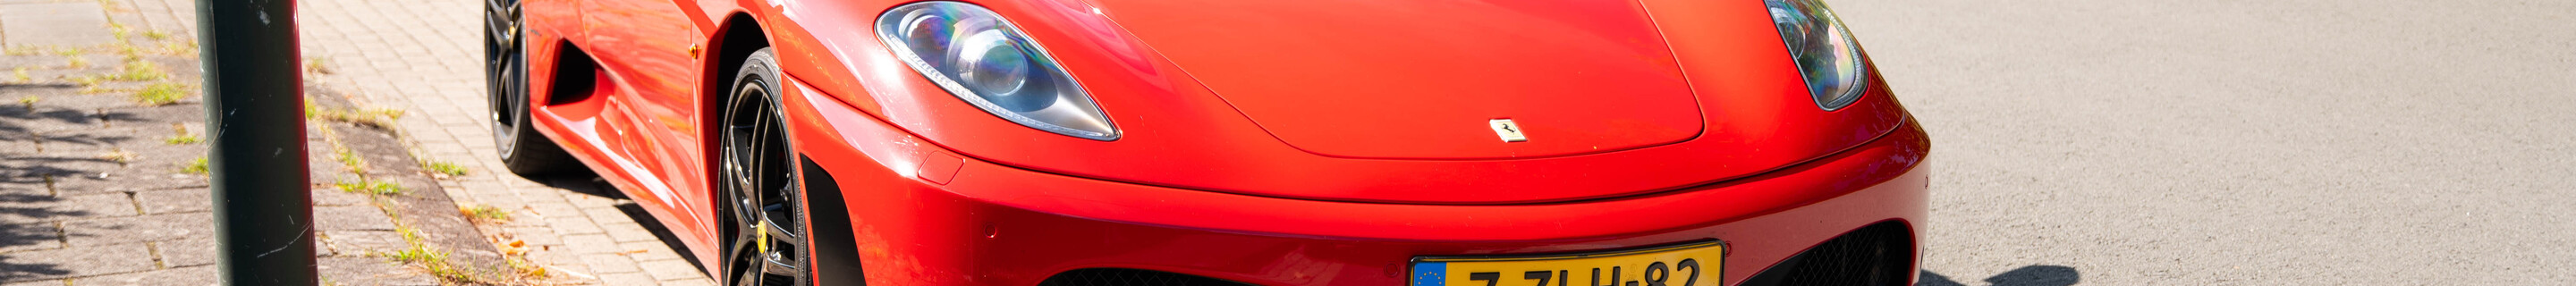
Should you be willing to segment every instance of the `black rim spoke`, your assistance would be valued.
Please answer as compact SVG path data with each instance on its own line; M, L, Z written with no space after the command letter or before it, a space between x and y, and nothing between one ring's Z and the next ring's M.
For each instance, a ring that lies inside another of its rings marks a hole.
M780 116L768 107L773 106L763 82L754 79L743 82L735 96L735 100L725 112L721 140L724 144L718 183L725 189L718 192L727 196L725 213L732 217L728 236L732 242L725 260L732 285L750 286L773 285L780 283L801 283L806 280L803 238L797 201L795 177L788 165Z

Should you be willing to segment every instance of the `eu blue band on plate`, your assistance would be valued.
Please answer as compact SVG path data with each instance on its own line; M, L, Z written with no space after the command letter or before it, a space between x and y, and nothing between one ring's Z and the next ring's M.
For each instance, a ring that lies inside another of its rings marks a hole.
M1445 276L1447 266L1445 262L1418 262L1413 265L1412 286L1445 286L1446 279Z

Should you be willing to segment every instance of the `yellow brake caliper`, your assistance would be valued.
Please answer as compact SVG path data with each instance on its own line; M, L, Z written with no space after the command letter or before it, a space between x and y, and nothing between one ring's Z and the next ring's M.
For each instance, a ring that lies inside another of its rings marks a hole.
M769 252L769 245L765 228L765 223L761 223L755 222L754 228L756 237L756 241L755 241L758 252L764 255Z

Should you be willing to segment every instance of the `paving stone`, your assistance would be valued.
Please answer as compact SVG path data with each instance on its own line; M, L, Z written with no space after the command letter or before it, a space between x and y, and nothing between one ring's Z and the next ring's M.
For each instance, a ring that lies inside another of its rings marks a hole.
M587 234L583 235L568 235L563 237L565 247L577 253L590 254L602 254L615 253L620 251L615 243L605 235L597 234Z
M531 245L562 245L561 235L555 234L551 229L533 226L527 227L510 227L505 229L505 231L512 234L512 237Z
M632 260L624 256L615 254L586 254L579 256L583 263L599 274L622 273L637 273L643 270Z
M361 205L366 203L370 200L366 195L349 192L340 191L335 188L320 188L312 190L314 204L317 206L340 206Z
M339 285L440 285L436 278L424 275L409 267L395 264L376 257L324 257L317 259L317 270L323 273L336 274L345 276L327 276L323 277Z
M135 201L132 196L121 193L109 193L105 194L77 195L68 197L56 205L64 208L65 212L81 214L81 218L98 218L139 215Z
M131 245L89 246L47 250L0 253L0 281L17 281L77 277L150 270L156 267L147 248L139 244Z
M666 280L658 285L667 286L714 286L715 284L711 280L704 278L698 278L696 279L674 280Z
M659 240L652 240L650 241L628 242L620 242L621 253L627 254L639 261L681 260L682 258L674 252L672 247Z
M658 285L659 282L651 277L642 273L616 273L614 274L604 274L600 275L600 281L606 285Z
M212 197L209 189L182 189L178 190L148 191L135 193L135 199L142 207L144 214L162 214L186 212L206 212L211 210Z
M390 252L403 250L409 246L407 242L403 240L398 232L377 230L336 230L332 231L323 231L320 242L333 254L340 255L365 255L371 253Z
M604 235L604 230L593 223L591 219L581 216L576 213L575 215L556 217L551 217L544 220L549 226L553 227L557 233L569 235L588 234Z
M213 227L211 213L183 213L181 214L156 215L90 220L69 221L64 223L64 230L70 245L76 248L99 245L122 244L200 237L209 237L213 235Z
M645 273L652 276L657 280L703 279L707 277L700 269L684 260L661 260L637 263Z
M45 222L37 223L12 223L0 224L0 253L48 249L55 249L63 247L63 238L62 233L57 223ZM0 259L0 264L9 263L4 259ZM1 258L8 254L0 254Z
M209 237L156 242L152 244L154 249L160 257L164 267L185 267L203 265L211 265L215 263L217 247L216 241Z
M0 286L65 286L70 281L57 279L55 280L35 280L10 283L0 283Z
M15 224L101 218L136 215L132 202L124 193L104 193L77 195L66 197L57 197L45 195L39 189L25 191L0 191L0 223Z
M215 285L219 283L215 266L209 265L166 269L142 272L73 279L69 285L78 286L176 286Z
M658 237L638 224L633 222L618 222L599 226L614 240L620 242L658 241Z
M350 206L314 207L314 220L320 230L375 230L390 231L396 228L390 217L383 213L381 209L371 206L356 205Z
M0 35L5 35L6 44L13 46L47 46L84 47L110 43L115 39L107 28L108 21L104 8L94 2L83 1L62 3L22 3L0 4Z

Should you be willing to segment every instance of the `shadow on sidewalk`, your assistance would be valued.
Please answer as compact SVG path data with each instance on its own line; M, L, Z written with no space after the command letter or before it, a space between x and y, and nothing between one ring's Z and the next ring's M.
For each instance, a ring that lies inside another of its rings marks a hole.
M1992 286L2069 286L2078 284L2080 280L2080 272L2071 267L2052 265L2032 265L2005 272L1981 280ZM1922 273L1916 286L1967 286L1944 276L1925 269Z
M42 189L22 190L13 184L4 186L12 189L0 190L12 193L0 193L0 250L16 250L22 248L46 248L49 243L59 249L62 237L51 221L88 215L87 211L66 211L48 207L62 204L63 199L47 195L15 192L44 192ZM42 250L32 251L16 251L0 255L0 282L14 282L22 280L43 279L66 276L72 271L58 264L22 262L19 256L47 254Z
M626 201L616 204L616 208L651 233L665 246L698 269L705 269L703 262L690 251L679 238L649 213L595 174L583 173L547 176L536 181L543 185L567 190L575 193L615 200Z

